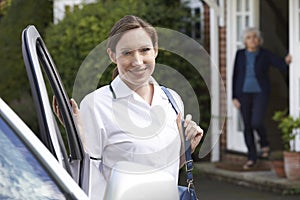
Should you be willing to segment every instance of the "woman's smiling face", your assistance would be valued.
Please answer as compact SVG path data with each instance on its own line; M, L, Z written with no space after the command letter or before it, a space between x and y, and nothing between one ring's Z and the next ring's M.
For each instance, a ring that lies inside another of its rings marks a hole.
M154 70L155 66L155 59L157 55L158 50L157 45L153 45L153 43L148 33L142 28L138 28L130 30L123 34L117 44L114 53L108 48L108 53L112 61L117 64L118 69L120 77L130 88L136 88L148 83L149 78L152 74Z

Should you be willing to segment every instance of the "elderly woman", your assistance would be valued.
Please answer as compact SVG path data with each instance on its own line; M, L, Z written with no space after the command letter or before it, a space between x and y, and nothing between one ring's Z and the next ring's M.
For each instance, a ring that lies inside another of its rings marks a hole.
M266 111L270 89L270 83L268 73L270 66L273 66L281 70L287 71L292 58L289 54L283 59L276 56L271 52L261 47L263 39L259 30L255 28L249 28L244 31L243 39L244 39L245 48L237 51L235 59L234 66L232 89L232 97L234 106L241 111L244 123L244 137L248 152L248 161L243 165L243 169L247 170L255 165L257 158L257 154L253 131L256 130L260 138L261 154L261 158L268 158L270 152L269 143L267 137L266 129L263 123L263 121Z

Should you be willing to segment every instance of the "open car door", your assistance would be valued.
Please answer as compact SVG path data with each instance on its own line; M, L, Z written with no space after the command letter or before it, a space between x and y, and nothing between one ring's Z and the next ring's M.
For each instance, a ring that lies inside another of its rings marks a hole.
M78 129L72 110L69 99L65 91L59 75L57 71L54 63L40 35L34 26L31 25L23 30L22 37L22 48L23 56L30 84L34 102L37 113L40 131L38 136L44 144L57 159L59 162L73 178L86 193L88 189L88 184L89 156L85 155ZM67 137L68 152L65 146L61 134L52 111L51 101L50 101L43 74L49 80L53 93L56 97L57 101L65 126L65 130Z

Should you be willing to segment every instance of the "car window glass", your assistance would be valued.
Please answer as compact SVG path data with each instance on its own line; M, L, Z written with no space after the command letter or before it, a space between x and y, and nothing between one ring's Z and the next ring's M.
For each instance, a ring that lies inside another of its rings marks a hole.
M6 123L1 117L0 120L0 190L0 199L46 199L66 199L62 193L41 165L28 149L16 135L16 134Z
M52 109L53 116L54 114L53 120L55 121L54 123L56 127L55 127L57 131L57 135L61 135L62 138L64 143L64 146L60 147L65 149L68 155L69 155L70 151L67 139L67 136L65 128L61 123L55 114L53 110ZM51 104L50 107L52 108L53 95L54 97L55 95L53 91L53 89L51 86L51 82L50 84L49 78L46 73L44 69L46 67L42 67L42 73L44 81L46 87L46 91L48 96L49 103ZM40 65L43 66L44 64L39 60ZM66 157L65 159L67 159Z

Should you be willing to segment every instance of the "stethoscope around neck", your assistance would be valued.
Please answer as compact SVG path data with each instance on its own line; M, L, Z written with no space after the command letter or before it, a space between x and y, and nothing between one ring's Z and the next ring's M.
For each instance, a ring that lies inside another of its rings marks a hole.
M113 99L116 99L116 95L111 84L109 84L109 88L112 93L113 97Z

